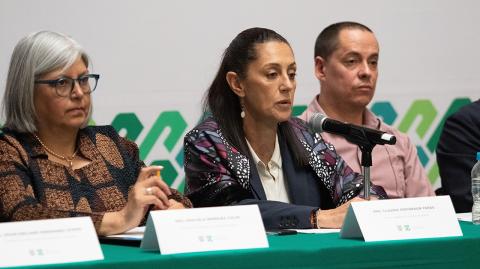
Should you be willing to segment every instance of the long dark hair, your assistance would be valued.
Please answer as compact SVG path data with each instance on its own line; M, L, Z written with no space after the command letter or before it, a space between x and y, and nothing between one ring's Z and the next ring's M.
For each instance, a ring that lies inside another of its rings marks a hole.
M242 119L240 115L241 111L241 106L239 97L231 90L226 78L226 74L231 71L236 73L241 79L245 78L248 66L251 62L257 59L257 53L255 49L255 45L272 41L277 41L289 45L288 41L276 32L272 30L264 28L251 28L243 31L235 37L225 51L218 71L204 99L204 114L211 114L218 123L226 139L243 154L252 158L246 142ZM306 155L299 143L288 121L279 124L279 136L284 137L296 163L299 166L305 166L308 162Z

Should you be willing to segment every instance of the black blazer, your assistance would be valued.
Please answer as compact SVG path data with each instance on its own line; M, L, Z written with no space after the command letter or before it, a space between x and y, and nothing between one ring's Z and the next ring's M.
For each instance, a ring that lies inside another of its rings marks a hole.
M437 160L440 173L443 193L450 195L454 206L457 213L472 211L471 176L470 172L473 166L476 162L476 152L480 150L480 100L476 101L463 107L447 119L444 126L436 151Z

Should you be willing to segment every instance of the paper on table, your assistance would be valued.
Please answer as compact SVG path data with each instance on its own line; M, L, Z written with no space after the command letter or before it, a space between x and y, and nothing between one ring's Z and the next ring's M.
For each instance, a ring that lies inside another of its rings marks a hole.
M333 233L339 233L340 231L340 229L296 229L297 233L312 234L316 234Z
M132 240L133 239L142 240L145 229L145 226L140 226L142 227L137 227L130 230L124 233L115 235L106 236L106 238L130 239ZM340 229L296 229L294 230L298 232L296 233L313 234L333 233L337 233L340 232Z
M137 240L141 241L143 238L144 233L145 229L145 226L141 226L132 229L121 234L105 236L107 237L105 238L127 239L130 240Z
M472 213L470 212L466 212L468 213L457 213L456 216L458 220L469 222L472 222Z

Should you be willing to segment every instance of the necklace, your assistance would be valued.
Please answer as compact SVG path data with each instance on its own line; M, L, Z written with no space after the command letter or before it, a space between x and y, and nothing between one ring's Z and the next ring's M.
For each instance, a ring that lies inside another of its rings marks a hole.
M73 169L73 160L74 160L76 155L78 152L79 148L77 147L74 153L70 157L66 157L56 153L45 145L39 137L34 133L34 136L39 142L46 151L56 157L65 161L69 164L70 169L74 170Z

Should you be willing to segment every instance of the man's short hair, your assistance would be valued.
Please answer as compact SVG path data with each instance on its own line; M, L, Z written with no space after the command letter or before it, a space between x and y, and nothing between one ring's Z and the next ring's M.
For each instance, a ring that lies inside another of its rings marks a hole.
M371 29L364 25L356 22L351 22L347 21L345 22L340 22L332 24L325 28L318 36L315 43L315 52L314 50L315 57L319 56L326 60L331 56L338 46L339 40L339 34L342 30L347 29L357 29L374 33Z

